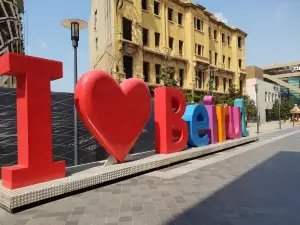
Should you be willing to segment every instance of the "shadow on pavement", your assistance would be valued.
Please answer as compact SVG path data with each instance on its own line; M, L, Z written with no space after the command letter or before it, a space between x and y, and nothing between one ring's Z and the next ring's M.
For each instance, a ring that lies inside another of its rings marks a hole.
M266 225L300 225L300 154L297 152L280 152L267 160L239 178L226 186L208 198L186 211L181 215L173 219L176 225L188 224L191 225ZM170 222L166 225L173 225L173 222Z

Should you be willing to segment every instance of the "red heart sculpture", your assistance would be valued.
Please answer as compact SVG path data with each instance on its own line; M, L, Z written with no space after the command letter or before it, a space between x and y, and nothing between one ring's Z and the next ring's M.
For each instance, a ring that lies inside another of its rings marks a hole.
M85 73L78 82L75 92L75 103L79 116L85 125L98 141L107 151L111 155L120 162L124 161L127 155L137 140L149 118L151 110L151 96L148 87L142 80L133 78L125 80L120 86L112 76L103 71L96 70Z

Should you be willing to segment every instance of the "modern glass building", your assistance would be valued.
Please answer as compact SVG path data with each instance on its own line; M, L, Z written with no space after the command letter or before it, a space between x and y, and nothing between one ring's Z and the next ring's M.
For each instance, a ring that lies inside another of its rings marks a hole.
M264 78L266 81L274 83L280 86L281 99L286 100L293 100L296 104L300 105L300 61L296 62L284 64L277 64L269 66L263 68Z

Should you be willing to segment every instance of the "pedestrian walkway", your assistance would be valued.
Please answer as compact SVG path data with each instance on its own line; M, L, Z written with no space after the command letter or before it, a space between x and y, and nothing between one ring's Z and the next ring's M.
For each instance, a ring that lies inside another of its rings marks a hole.
M259 135L259 140L260 142L274 138L275 138L282 135L295 131L299 129L299 127L294 127L290 128L286 128L281 130L277 130L272 132L268 132L260 134Z
M0 214L0 225L113 225L230 225L280 225L287 224L296 225L300 223L299 209L300 205L299 189L300 185L300 128L293 128L288 132L287 128L281 135L273 134L272 139L266 139L260 142L238 147L241 153L236 154L238 149L234 149L184 163L160 170L171 176L162 178L151 174L147 174L65 198L32 208L16 214L12 215L1 209ZM173 171L182 171L177 174Z
M277 121L273 121L271 122L260 124L259 129L260 134L272 132L276 131L280 131L279 126L279 122ZM255 135L257 135L257 124L255 123L249 123L247 127L250 136ZM282 120L281 129L282 130L284 130L289 128L293 128L293 123L289 122L283 122ZM295 123L294 126L296 127L300 127L300 123Z

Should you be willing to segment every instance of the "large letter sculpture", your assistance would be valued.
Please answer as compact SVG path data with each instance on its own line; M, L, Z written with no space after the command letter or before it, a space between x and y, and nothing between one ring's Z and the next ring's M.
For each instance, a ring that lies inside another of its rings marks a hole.
M112 76L103 71L98 70L85 73L80 79L75 90L75 97L76 107L79 113L80 118L89 130L108 152L112 156L119 162L123 162L131 149L137 140L148 120L151 110L151 96L146 83L139 79L130 79L126 80L119 85L116 80L114 80Z
M245 137L249 136L249 134L247 130L246 121L246 114L247 110L245 106L244 105L244 99L238 99L234 100L234 106L236 107L240 107L241 117L242 134L243 137Z
M176 88L166 87L163 87L154 89L155 99L154 107L155 111L155 127L156 149L157 153L164 154L168 154L176 152L183 150L186 145L188 138L188 128L186 122L181 118L185 112L186 104L185 97L182 91Z
M226 122L225 117L226 113L225 111L225 107L220 105L217 105L216 108L217 121L218 131L218 141L221 142L225 142L226 140Z
M238 107L228 106L226 110L227 110L226 115L226 125L227 131L226 129L227 138L230 139L236 139L242 137L241 126L241 121L240 108Z
M6 167L2 167L2 182L3 186L8 188L13 189L65 177L65 161L55 162L52 161L52 133L51 110L50 80L58 79L62 78L62 63L60 62L22 55L8 53L0 58L0 74L4 74L10 76L16 76L17 80L17 124L18 146L18 165Z
M209 117L209 130L207 130L207 132L210 138L210 144L214 144L218 142L218 134L216 116L216 106L214 105L215 103L215 97L213 96L204 96L203 102L207 110Z
M184 114L183 118L186 122L188 126L189 132L188 142L188 146L193 147L197 147L204 146L208 145L210 140L207 134L204 133L205 130L209 129L209 119L207 111L204 105L200 104L202 105L188 105Z

